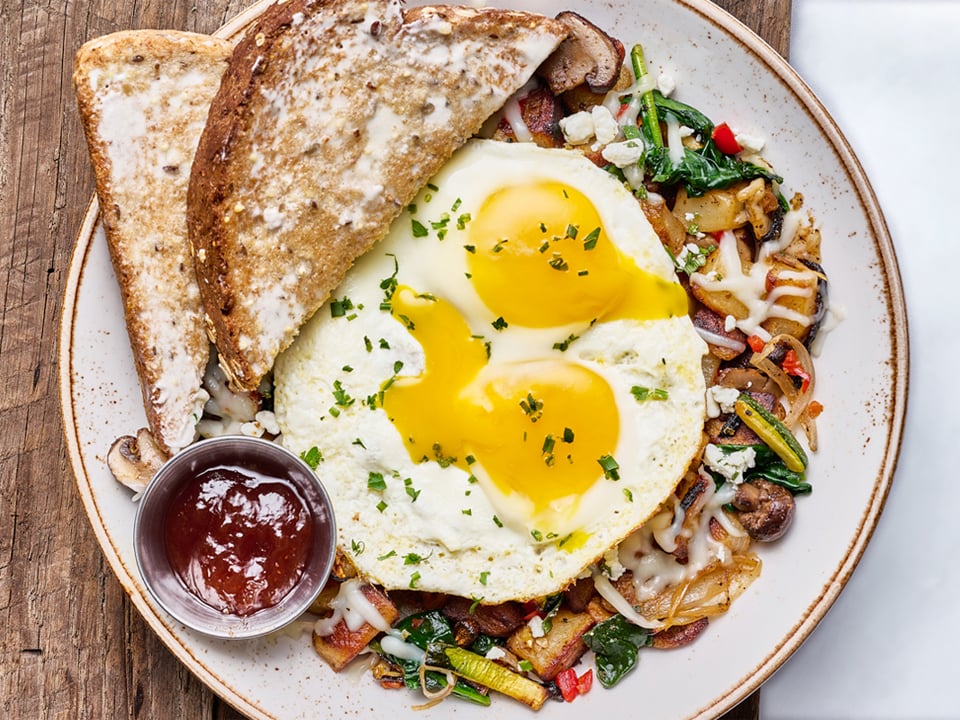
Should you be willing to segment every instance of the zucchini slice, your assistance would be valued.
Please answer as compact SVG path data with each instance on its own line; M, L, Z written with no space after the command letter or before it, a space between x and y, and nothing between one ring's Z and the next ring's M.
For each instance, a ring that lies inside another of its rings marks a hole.
M805 452L793 434L781 421L768 411L753 398L745 393L741 393L734 406L735 413L751 430L781 458L788 469L799 473L805 470L808 460Z

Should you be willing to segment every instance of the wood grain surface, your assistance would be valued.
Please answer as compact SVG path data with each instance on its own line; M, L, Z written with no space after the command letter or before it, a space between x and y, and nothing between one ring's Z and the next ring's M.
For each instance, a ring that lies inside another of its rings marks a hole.
M93 179L70 85L73 55L84 40L119 29L174 28L210 33L253 0L4 0L0 5L0 279L4 298L0 326L0 459L0 628L0 716L16 719L118 720L122 718L231 720L242 717L208 690L161 644L129 602L101 553L82 508L65 451L58 400L57 346L59 313L74 239L93 191ZM788 48L791 0L719 0L717 4L732 12L786 57ZM756 693L726 716L726 720L758 718Z

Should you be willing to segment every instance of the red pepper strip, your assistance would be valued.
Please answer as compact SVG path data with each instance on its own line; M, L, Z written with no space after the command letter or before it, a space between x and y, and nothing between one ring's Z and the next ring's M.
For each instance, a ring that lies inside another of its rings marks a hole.
M765 346L764 341L758 336L754 335L750 335L747 339L747 343L753 352L758 353L762 352Z
M578 681L575 670L572 667L562 671L556 675L555 681L562 694L564 701L571 702L576 698L579 693L578 685Z
M525 602L523 606L524 614L523 618L524 622L529 622L533 617L541 614L541 608L539 604L536 600L532 600Z
M729 155L734 155L742 151L742 147L736 139L734 134L730 127L724 122L719 125L715 126L711 136L719 150L723 153Z
M593 680L593 672L591 667L585 671L577 680L578 692L580 695L584 695L591 690Z
M781 367L789 375L801 378L801 393L806 392L810 382L810 376L799 362L795 351L791 349L786 352Z

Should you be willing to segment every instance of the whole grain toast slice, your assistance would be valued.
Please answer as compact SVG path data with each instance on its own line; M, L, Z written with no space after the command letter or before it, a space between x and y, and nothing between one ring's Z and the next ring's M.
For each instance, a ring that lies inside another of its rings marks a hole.
M234 53L202 137L191 177L188 207L188 223L209 333L219 349L221 364L238 389L252 389L272 367L276 355L292 342L302 325L326 300L356 259L386 234L391 222L460 145L523 84L568 33L563 24L539 15L503 10L440 6L403 9L397 0L292 0L272 6L252 25Z
M101 216L124 307L125 319L140 381L148 423L154 437L171 455L191 442L207 396L201 385L210 352L186 229L186 197L193 157L212 101L233 48L229 42L193 33L148 30L119 32L88 41L76 54L73 81L94 170Z

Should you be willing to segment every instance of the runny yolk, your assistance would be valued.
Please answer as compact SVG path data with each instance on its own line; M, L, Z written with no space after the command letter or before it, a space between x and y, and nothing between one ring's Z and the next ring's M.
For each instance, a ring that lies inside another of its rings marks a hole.
M477 463L501 493L527 505L530 528L549 535L575 507L577 499L604 474L597 460L614 452L619 436L619 419L612 390L600 375L582 366L555 359L519 363L489 364L483 340L471 336L471 330L453 305L400 286L392 298L393 309L421 345L425 354L426 369L417 377L398 377L387 387L383 397L383 407L404 438L414 461L433 461L456 466L472 474Z
M522 508L519 514L535 538L564 531L573 546L582 540L569 524L581 496L605 476L601 461L613 456L619 442L620 422L615 396L605 379L585 366L568 361L561 351L548 351L527 362L491 362L489 349L451 303L401 285L392 296L392 312L419 342L425 354L425 370L417 376L399 376L384 384L383 407L401 434L414 461L436 461L488 479L511 508ZM620 319L650 320L687 314L687 297L681 286L642 270L610 240L594 205L578 190L553 182L520 184L489 195L469 226L469 276L486 307L513 327L550 328Z
M579 191L557 182L536 182L504 187L489 196L469 224L470 246L475 251L468 256L469 269L478 294L491 311L513 325L541 328L596 320L630 318L639 320L656 319L687 314L687 296L681 287L642 270L611 241L592 202Z

